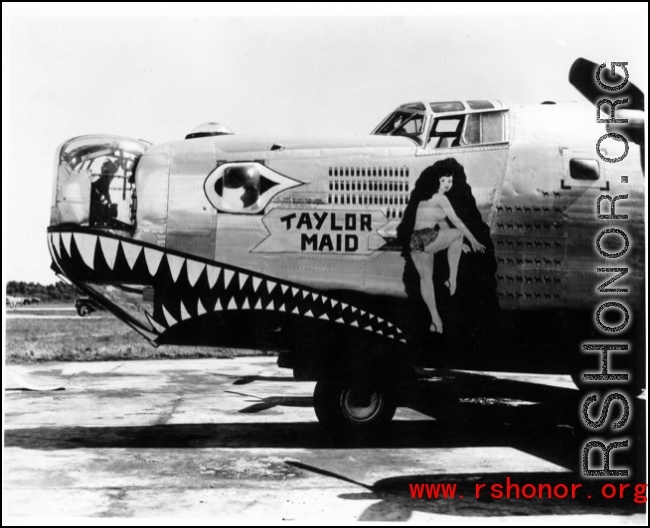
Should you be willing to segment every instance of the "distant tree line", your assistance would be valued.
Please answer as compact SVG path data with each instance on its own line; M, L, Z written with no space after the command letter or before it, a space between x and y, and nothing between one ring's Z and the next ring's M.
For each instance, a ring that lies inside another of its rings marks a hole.
M54 302L73 302L77 294L76 290L67 284L61 281L45 286L38 283L18 281L8 281L6 289L6 294L11 296L24 297L37 297L43 302L53 301Z

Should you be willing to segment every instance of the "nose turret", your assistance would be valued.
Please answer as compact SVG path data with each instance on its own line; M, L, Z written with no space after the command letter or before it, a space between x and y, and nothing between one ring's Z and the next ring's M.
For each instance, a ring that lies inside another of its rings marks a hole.
M148 146L145 142L117 136L94 135L74 138L62 144L57 150L50 225L72 225L132 230L135 222L135 201L134 197L135 185L134 171L138 161Z

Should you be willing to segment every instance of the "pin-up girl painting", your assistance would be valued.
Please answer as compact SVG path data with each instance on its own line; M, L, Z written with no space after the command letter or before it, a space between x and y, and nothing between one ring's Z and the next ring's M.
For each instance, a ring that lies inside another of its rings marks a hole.
M482 221L462 166L453 157L440 161L423 171L414 188L403 221L398 229L398 237L401 241L405 256L409 257L416 269L419 276L419 290L430 314L430 332L443 334L443 320L438 310L434 280L434 262L445 253L448 275L443 283L452 297L457 291L459 265L463 254L472 252L483 254L487 247L477 239L477 235L486 235L482 231L487 227ZM469 224L463 221L463 217L469 220ZM489 241L489 228L486 234Z

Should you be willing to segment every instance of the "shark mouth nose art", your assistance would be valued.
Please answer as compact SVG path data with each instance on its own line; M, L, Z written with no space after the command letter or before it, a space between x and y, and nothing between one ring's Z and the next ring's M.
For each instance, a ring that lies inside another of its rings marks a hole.
M92 288L97 284L110 293L104 301L119 311L130 314L130 326L155 343L158 338L172 328L194 319L208 316L216 312L253 311L284 313L289 317L293 316L342 325L406 343L402 331L391 322L368 311L316 291L239 268L204 259L194 258L150 244L91 231L70 231L49 229L48 242L52 258L66 276L75 284Z

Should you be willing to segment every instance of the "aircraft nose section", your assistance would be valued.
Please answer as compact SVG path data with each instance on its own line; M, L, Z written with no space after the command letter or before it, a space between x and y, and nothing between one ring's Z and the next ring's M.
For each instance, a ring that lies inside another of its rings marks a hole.
M91 135L74 138L60 145L56 152L54 178L51 205L50 226L65 225L74 225L129 230L134 229L135 215L135 166L148 146L145 142L117 136L99 135Z

